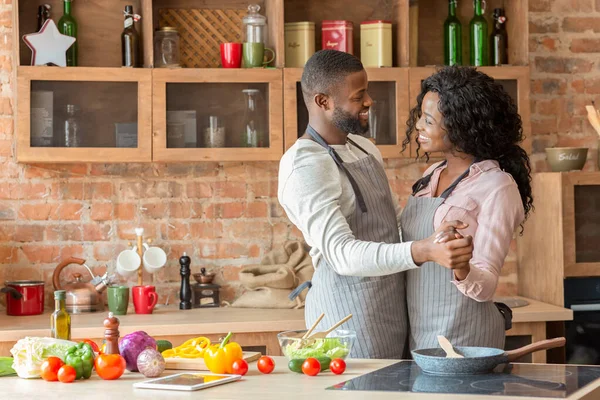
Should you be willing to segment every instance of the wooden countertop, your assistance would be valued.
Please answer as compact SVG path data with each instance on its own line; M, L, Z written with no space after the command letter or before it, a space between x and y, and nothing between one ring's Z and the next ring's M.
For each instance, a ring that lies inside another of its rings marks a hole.
M155 309L153 314L140 314L130 313L124 316L119 316L121 336L139 330L145 331L150 335L178 334L176 335L219 334L231 331L235 333L250 332L276 332L305 329L304 309L296 310L224 308L209 308L180 311L176 306L160 306ZM50 336L50 314L46 313L38 316L19 317L0 315L0 342L16 341L26 336ZM529 299L525 299L531 304L513 309L513 323L528 322L573 320L572 310L543 303ZM102 337L104 328L102 322L108 312L98 312L72 315L72 339L79 339L90 337Z
M312 377L290 372L285 357L275 357L276 369L272 374L262 375L257 371L255 362L250 363L248 374L239 381L218 386L195 392L180 392L159 390L133 389L133 383L146 380L141 374L127 372L117 381L103 381L94 373L90 379L67 384L56 382L46 382L40 379L23 379L16 377L8 377L0 378L0 391L4 398L17 399L37 398L43 393L45 398L83 398L87 400L120 398L151 399L161 398L188 399L192 396L199 398L221 399L268 400L319 398L347 400L412 399L456 400L468 398L470 400L507 400L509 396L491 396L452 394L378 392L326 390L326 388L399 361L397 360L348 360L346 373L338 376L328 372ZM583 389L566 398L568 400L588 400L600 398L600 379ZM163 376L170 375L181 371L166 371ZM545 396L534 400L549 400ZM528 397L519 397L519 399L531 399ZM556 369L562 366L553 365Z

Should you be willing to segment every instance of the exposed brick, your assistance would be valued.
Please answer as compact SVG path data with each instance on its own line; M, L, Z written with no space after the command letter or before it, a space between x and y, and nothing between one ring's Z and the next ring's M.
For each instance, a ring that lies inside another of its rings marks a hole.
M146 185L144 182L124 182L120 184L119 190L121 198L131 200L136 200L144 198L145 195Z
M169 203L169 214L171 218L190 218L192 213L192 207L191 203L182 201L175 202Z
M147 218L156 219L162 219L167 217L168 203L161 202L159 203L149 203L143 204L141 209L143 217Z
M109 224L92 223L83 225L83 241L104 241L109 240L109 232L111 228Z
M13 241L15 236L16 226L14 225L0 224L0 242L6 242Z
M559 33L559 25L558 21L554 17L536 18L531 17L529 23L529 32L534 34L539 33L541 34L546 33Z
M200 239L204 239L221 238L223 235L223 226L221 222L215 221L211 221L209 222L191 222L189 225L189 231L192 239L195 240Z
M55 219L64 220L79 220L83 211L83 205L79 203L62 203L58 208Z
M554 3L552 9L553 12L563 14L561 13L574 12L589 12L593 11L594 7L594 0L554 0ZM532 2L537 2L540 0L535 0Z
M79 224L73 223L60 223L62 224L46 226L45 235L47 241L55 242L58 241L81 241L83 238L83 233L82 228Z
M90 218L95 221L103 221L112 220L113 203L93 203L91 206Z
M113 184L110 182L86 182L84 186L85 199L102 200L106 200L110 199L113 195Z
M565 32L581 32L592 31L596 33L600 32L600 25L598 17L565 17L563 20L562 27Z
M253 182L249 184L249 190L255 198L272 197L277 197L277 186L278 186L276 182L267 181L265 182Z
M167 237L170 240L185 240L191 238L189 237L190 231L188 222L172 221L169 223ZM196 240L196 237L192 238Z
M241 266L225 266L220 269L224 280L229 282L230 281L238 281L239 279L239 274L241 270Z
M16 248L12 246L8 245L2 245L4 246L0 246L0 263L9 264L17 262L18 253Z
M46 244L32 244L34 245L27 244L20 247L24 255L26 261L33 263L53 263L58 261L60 257L60 246L54 246Z
M120 203L115 205L115 219L120 220L133 220L135 216L136 212L136 205L129 203Z
M585 89L585 80L581 79L575 79L571 82L571 86L573 90L577 93L584 93Z
M528 3L528 7L530 12L546 12L551 11L552 1L553 0L536 0L534 1L529 1Z
M16 205L6 204L1 204L0 202L0 220L12 220L16 219Z
M60 260L65 259L69 257L72 257L83 258L84 250L82 245L71 245L67 246L63 246L60 250Z
M11 239L17 242L29 242L44 241L44 235L45 227L41 225L17 225L15 228L14 237Z
M590 72L593 66L593 61L583 59L575 58L551 57L535 57L535 65L537 70L541 72L558 73L567 73L571 74L576 73L583 73Z
M247 191L245 182L216 182L214 186L216 192L219 197L224 198L246 198Z
M255 202L247 203L244 215L249 218L266 218L268 215L268 206L266 202L255 201Z
M573 39L571 42L570 50L575 53L596 53L600 52L600 39L592 39L584 38L582 39ZM598 24L600 24L600 18L598 18Z
M83 200L84 188L83 182L57 182L52 184L51 188L52 198L54 199L77 200Z
M249 239L263 241L271 237L272 235L272 230L271 225L267 222L260 222L257 220L250 223L244 221L229 223L225 229L229 237L240 239Z
M202 182L191 182L186 185L186 193L188 198L209 198L213 196L212 186L208 183Z
M55 214L59 207L59 204L22 204L19 209L19 218L26 220L48 220L54 218Z
M115 244L110 242L95 242L93 245L93 253L95 261L110 261L116 259L117 253L115 249Z
M152 184L148 184L146 188L144 198L180 198L183 189L181 184L176 182L153 182Z
M586 79L585 84L585 93L590 94L600 94L600 78L591 79L590 77L590 79Z

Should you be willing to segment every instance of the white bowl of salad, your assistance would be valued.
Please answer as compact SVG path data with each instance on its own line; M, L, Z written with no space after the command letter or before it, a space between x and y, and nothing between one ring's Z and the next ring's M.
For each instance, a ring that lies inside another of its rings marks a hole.
M349 354L356 339L356 332L353 330L345 330L341 329L330 332L326 338L309 339L301 339L306 330L288 331L282 332L277 335L282 352L290 360L304 360L310 357L320 359L328 358L330 361L337 358L346 359Z

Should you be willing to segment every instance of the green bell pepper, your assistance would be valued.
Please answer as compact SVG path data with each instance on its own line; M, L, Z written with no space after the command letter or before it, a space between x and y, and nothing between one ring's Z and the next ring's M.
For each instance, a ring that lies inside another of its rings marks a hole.
M81 342L68 349L65 358L65 364L72 366L76 372L76 380L83 378L84 379L89 379L91 375L94 363L94 352L91 346L85 342Z

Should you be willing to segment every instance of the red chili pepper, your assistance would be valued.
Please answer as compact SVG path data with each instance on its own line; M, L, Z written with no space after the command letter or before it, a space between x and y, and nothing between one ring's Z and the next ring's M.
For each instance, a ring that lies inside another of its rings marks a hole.
M99 353L100 351L100 350L97 344L93 341L89 339L83 339L82 342L89 344L92 348L94 352Z

